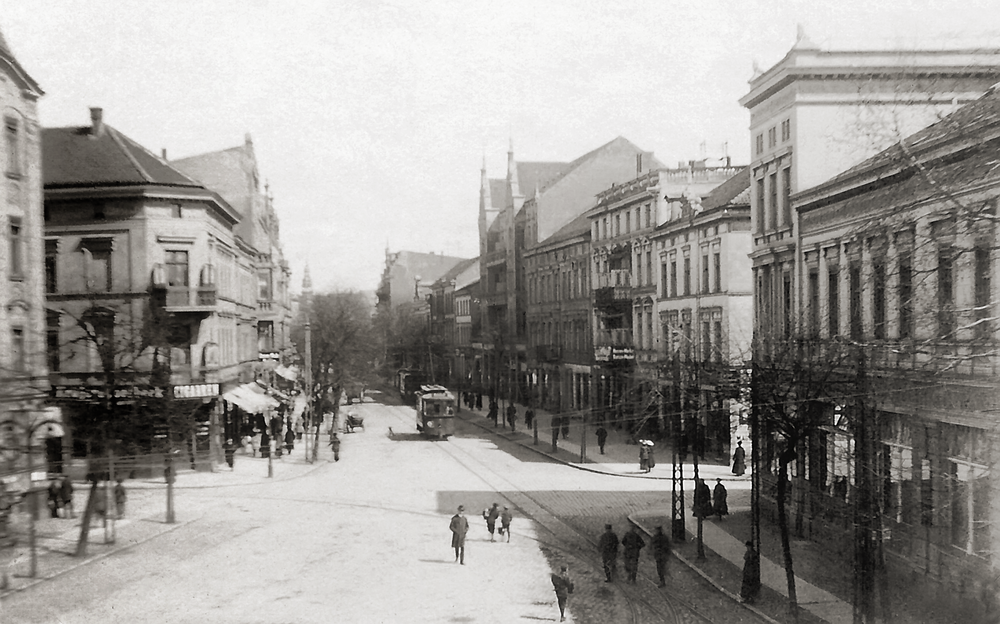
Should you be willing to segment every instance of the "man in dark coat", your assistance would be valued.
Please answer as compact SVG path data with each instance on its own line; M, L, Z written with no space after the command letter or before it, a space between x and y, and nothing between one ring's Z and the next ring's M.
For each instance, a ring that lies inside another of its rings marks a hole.
M534 421L534 410L529 407L525 413L525 424L526 428L531 429Z
M505 506L500 517L501 523L500 534L501 536L506 535L507 541L509 544L510 538L510 524L512 520L512 514L507 506Z
M608 435L607 431L603 425L600 425L595 432L597 439L598 445L600 450L600 454L605 454L605 446L607 439Z
M64 517L71 518L75 518L75 514L73 504L73 493L74 489L71 481L68 476L64 476L60 488L60 496L62 507L66 510Z
M728 509L727 498L728 494L725 486L721 483L721 479L717 479L717 483L714 488L713 493L713 512L721 520L723 515L728 515Z
M560 621L565 621L565 609L569 595L574 591L574 585L570 579L568 573L568 567L564 565L560 569L560 573L555 573L551 574L551 579L557 599L558 606L560 611Z
M493 542L496 522L500 515L499 505L494 502L491 508L483 512L483 517L487 524L487 528L490 534L490 541Z
M460 505L455 515L451 518L450 527L452 534L452 546L455 551L455 561L464 565L464 554L465 540L469 526L467 518L464 515L464 506Z
M59 518L60 498L60 488L56 480L51 480L48 489L48 504L52 518Z
M494 427L496 427L498 423L498 419L499 407L495 401L491 401L489 405L488 413L487 418L493 421Z
M651 541L656 568L659 579L659 587L666 587L667 564L671 551L671 544L669 538L663 531L662 526L658 526L654 535Z
M638 533L634 523L622 539L622 544L624 548L624 563L627 576L630 582L635 583L637 579L638 561L641 549L645 546L645 542Z
M507 422L510 426L512 433L515 429L515 425L517 418L517 410L514 404L510 403L507 409Z
M336 432L332 432L329 443L334 455L334 462L339 461L339 457L340 449L341 442Z
M703 479L699 478L696 483L694 494L693 507L693 513L697 518L702 519L712 515L714 512L712 504L711 491Z
M619 545L619 541L617 536L614 532L611 524L607 524L605 530L600 539L599 546L601 554L603 566L606 577L606 582L611 583L616 573L616 565Z
M482 409L482 396L481 392L476 394L475 403L475 409L478 411Z
M733 455L733 464L732 471L735 476L743 476L746 470L745 459L745 451L742 446L742 441L739 441Z

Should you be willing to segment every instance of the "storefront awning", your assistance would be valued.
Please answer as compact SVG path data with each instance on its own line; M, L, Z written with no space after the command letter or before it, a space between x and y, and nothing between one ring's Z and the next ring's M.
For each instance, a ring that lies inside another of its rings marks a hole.
M233 389L223 395L222 399L238 406L245 411L251 413L263 413L269 409L273 409L279 407L279 402L271 397L254 390L255 383L248 383Z
M298 375L298 371L294 368L290 368L283 365L279 365L274 371L277 375L288 381L295 381Z

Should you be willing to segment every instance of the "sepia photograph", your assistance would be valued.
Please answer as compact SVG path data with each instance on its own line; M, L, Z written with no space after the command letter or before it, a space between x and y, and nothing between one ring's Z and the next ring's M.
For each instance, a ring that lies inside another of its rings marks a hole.
M1000 7L995 0L674 0L507 0L0 0L0 624L514 624L1000 624Z

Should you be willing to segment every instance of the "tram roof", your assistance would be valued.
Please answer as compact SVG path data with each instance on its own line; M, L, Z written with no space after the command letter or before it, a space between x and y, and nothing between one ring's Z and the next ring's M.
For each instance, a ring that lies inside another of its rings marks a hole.
M450 394L446 387L439 385L421 385L420 389L422 394Z

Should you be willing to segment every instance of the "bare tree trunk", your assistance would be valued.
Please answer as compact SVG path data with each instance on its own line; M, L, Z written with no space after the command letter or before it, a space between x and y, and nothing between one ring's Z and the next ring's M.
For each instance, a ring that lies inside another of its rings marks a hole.
M96 497L99 496L97 480L93 479L91 484L86 505L81 518L81 529L75 554L78 557L86 557L87 551L91 520L96 501Z
M786 512L787 482L786 478L789 459L783 455L780 459L776 498L777 502L778 522L783 556L783 560L786 576L789 600L789 614L793 623L798 623L798 613L797 598L788 524Z

